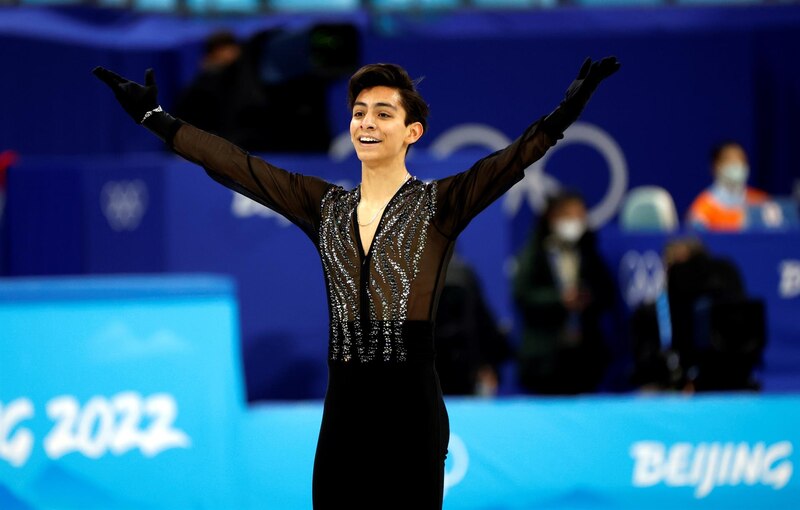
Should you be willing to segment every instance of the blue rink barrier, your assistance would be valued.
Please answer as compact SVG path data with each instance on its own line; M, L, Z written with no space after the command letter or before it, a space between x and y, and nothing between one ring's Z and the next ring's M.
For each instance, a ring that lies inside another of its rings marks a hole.
M30 279L0 281L0 344L3 348L0 397L0 509L57 508L61 509L238 508L236 430L242 406L238 349L238 316L231 281L216 277L171 277L159 278Z
M796 509L800 486L793 470L798 458L794 447L800 439L800 398L793 396L770 397L716 396L692 398L674 397L633 398L627 397L565 399L514 399L495 401L456 399L448 400L451 434L445 478L444 509L544 510L637 509ZM321 411L318 405L260 405L246 415L242 437L251 440L245 456L250 472L249 503L266 508L310 508L310 485L315 439ZM390 461L381 457L379 444L376 448L375 469Z
M169 277L156 278L26 279L0 281L0 344L3 348L0 388L0 507L4 509L297 509L310 508L313 456L321 414L320 402L244 406L239 366L237 309L231 282L221 277ZM796 508L800 487L794 472L800 440L800 396L740 396L477 400L455 399L448 402L452 432L446 469L445 509L489 509ZM376 445L375 470L387 462Z

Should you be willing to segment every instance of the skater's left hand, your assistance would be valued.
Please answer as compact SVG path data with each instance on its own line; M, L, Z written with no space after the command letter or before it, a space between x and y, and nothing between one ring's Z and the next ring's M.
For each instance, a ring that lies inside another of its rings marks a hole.
M590 57L585 60L576 78L570 85L566 92L564 102L582 110L585 105L602 80L607 78L619 70L620 64L616 57L610 56L598 61L592 61Z
M541 126L543 130L556 140L563 138L563 133L579 116L599 84L620 69L620 64L616 57L610 56L594 62L588 57L581 67L577 76L567 89L565 96L558 108L545 118Z

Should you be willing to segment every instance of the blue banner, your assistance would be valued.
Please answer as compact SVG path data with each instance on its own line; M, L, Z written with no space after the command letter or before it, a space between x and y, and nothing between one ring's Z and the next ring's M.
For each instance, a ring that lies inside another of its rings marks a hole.
M313 458L322 410L319 402L244 406L238 364L236 307L230 283L217 277L21 280L0 284L0 340L4 348L0 386L0 509L66 509L283 509L310 508ZM800 396L736 396L478 400L453 398L447 401L452 432L446 468L444 508L452 510L704 508L794 508L800 496L800 484L794 471L800 439ZM374 469L391 460L382 458L377 446Z
M515 510L670 509L674 508L713 509L794 508L800 493L796 472L799 417L797 397L729 397L691 397L543 399L517 399L494 401L451 399L447 402L451 424L451 437L446 465L444 509L452 510ZM307 437L316 433L321 410L309 405L261 405L247 412L244 437L252 438L247 457L251 470L250 500L271 508L309 508L313 443ZM376 457L375 470L391 460Z
M24 280L0 283L0 342L3 352L0 386L0 508L138 509L143 508L215 508L238 507L235 432L243 400L239 373L237 309L230 282L217 277L129 279Z

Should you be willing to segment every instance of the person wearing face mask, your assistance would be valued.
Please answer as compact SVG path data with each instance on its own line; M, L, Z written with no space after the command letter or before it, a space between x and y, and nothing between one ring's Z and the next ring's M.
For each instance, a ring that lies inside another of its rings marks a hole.
M737 142L729 141L718 145L712 150L711 159L714 181L711 187L701 193L691 205L688 214L688 221L691 226L698 229L717 231L739 231L747 228L747 209L765 202L768 197L764 192L748 186L749 167L746 154L742 146Z
M587 210L582 198L578 193L564 192L551 199L530 240L518 259L518 269L514 283L514 298L523 319L523 336L519 354L519 377L521 386L528 392L543 394L575 394L595 391L603 376L609 359L600 326L601 315L613 304L614 288L613 279L597 251L594 233L587 228Z

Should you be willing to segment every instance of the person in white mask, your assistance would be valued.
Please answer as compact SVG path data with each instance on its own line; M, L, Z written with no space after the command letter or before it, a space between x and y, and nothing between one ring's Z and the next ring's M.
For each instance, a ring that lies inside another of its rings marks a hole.
M514 283L514 296L523 320L523 336L519 354L519 373L521 386L529 392L543 394L573 394L594 391L603 377L608 361L607 351L600 326L601 315L613 304L614 283L596 248L594 233L587 228L587 209L581 195L570 192L563 192L551 199L528 244L518 259L518 269Z
M713 184L699 195L689 208L688 219L690 226L697 229L716 231L739 231L747 228L747 208L764 203L768 198L767 194L746 185L750 172L747 156L742 146L738 142L728 141L715 146L711 154L712 173L714 178Z

